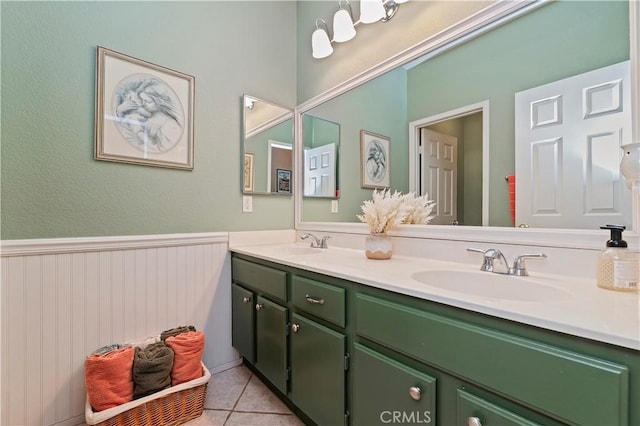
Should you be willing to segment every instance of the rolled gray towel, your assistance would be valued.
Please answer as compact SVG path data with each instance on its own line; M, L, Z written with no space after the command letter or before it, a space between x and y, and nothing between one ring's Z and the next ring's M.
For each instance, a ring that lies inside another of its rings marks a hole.
M136 347L133 365L133 375L134 387L133 398L137 399L159 391L171 386L171 374L174 358L174 351L163 342L151 344L144 348Z
M177 335L183 333L190 331L196 331L195 327L191 325L187 326L182 326L170 329L162 332L160 336L161 341L165 341L168 337L172 337Z

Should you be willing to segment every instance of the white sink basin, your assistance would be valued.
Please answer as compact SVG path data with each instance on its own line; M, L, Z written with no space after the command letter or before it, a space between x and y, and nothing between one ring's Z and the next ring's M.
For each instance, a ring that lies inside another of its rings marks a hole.
M285 256L297 256L304 255L302 256L324 253L325 249L314 248L306 246L307 247L288 247L278 248L278 253Z
M480 271L429 270L412 273L411 278L426 285L455 292L491 298L518 301L544 302L545 301L564 300L571 297L571 293L553 284L551 280L533 277L520 277Z

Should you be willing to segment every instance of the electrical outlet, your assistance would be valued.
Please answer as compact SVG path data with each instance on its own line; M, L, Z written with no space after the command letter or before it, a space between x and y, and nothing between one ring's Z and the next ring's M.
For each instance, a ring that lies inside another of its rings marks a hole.
M252 196L248 196L244 195L243 198L242 203L243 201L242 210L244 212L251 212L253 211L252 206Z
M331 213L338 213L338 200L331 200Z

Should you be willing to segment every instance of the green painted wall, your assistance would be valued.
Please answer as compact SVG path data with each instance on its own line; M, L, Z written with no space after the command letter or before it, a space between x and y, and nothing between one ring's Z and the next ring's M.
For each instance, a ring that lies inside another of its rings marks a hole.
M253 214L241 214L241 96L245 93L289 107L296 105L296 3L287 1L165 2L1 2L2 115L1 176L1 239L10 239L152 234L289 228L293 226L293 197L254 196ZM195 76L195 159L193 172L94 160L94 104L96 45L105 47Z
M530 14L424 63L410 71L408 77L408 121L420 119L486 100L490 101L490 225L512 226L509 208L508 188L504 177L515 172L514 125L514 93L549 82L629 59L628 3L620 1L557 1L549 4ZM556 37L561 29L562 38Z

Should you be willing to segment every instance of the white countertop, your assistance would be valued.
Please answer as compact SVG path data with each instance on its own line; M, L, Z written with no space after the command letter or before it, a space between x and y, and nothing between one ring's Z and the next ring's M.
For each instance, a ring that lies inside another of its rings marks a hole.
M479 272L478 267L463 263L439 261L416 257L394 255L390 260L371 260L366 258L362 250L333 247L315 252L307 250L308 244L283 243L278 244L238 246L230 247L231 251L282 264L344 279L387 290L534 326L633 349L640 350L640 294L615 292L598 288L591 280L537 273L529 277L509 277L497 275L496 279L514 279L514 285L522 285L523 299L527 298L527 280L560 289L563 297L543 301L527 300L515 300L464 293L422 283L412 278L412 274L423 271L448 270L482 274L480 278L484 281L495 274L487 272Z

